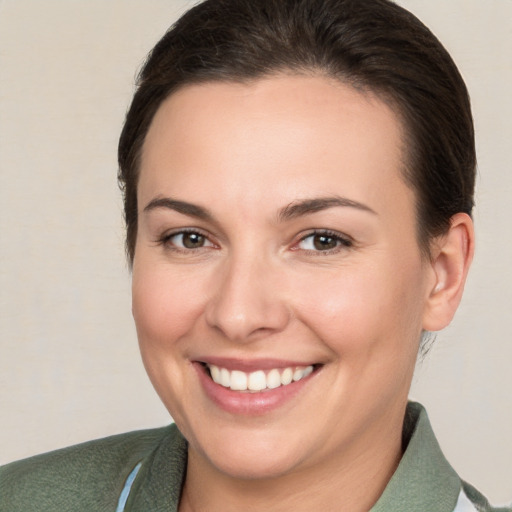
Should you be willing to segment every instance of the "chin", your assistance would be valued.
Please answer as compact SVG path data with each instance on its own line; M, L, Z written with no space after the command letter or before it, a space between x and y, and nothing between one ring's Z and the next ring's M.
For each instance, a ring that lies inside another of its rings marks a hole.
M209 464L218 471L233 478L250 480L261 479L271 479L279 477L291 472L301 464L299 454L304 452L304 446L300 447L290 442L289 436L266 432L234 431L230 428L222 429L221 434L206 439L202 442L196 438L189 438L190 449L202 459L208 460Z
M291 457L285 455L267 453L262 455L259 450L254 453L225 453L221 456L210 459L210 463L216 467L218 471L232 478L246 480L265 480L274 479L290 473L297 467L298 461Z

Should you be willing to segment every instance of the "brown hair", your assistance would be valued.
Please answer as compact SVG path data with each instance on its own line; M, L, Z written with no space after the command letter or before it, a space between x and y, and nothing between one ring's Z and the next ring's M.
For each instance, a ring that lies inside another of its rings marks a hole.
M216 81L245 82L281 72L304 73L316 72L336 78L361 90L375 93L393 106L403 121L407 153L403 173L405 181L415 192L417 201L418 239L427 256L430 240L446 231L455 212L472 212L476 162L473 124L468 94L463 80L450 56L431 31L409 12L388 0L206 0L185 13L169 30L151 51L138 77L137 89L126 117L119 143L119 181L124 197L124 212L127 231L126 246L129 262L133 262L137 232L137 185L142 146L155 113L163 101L177 89L188 84Z

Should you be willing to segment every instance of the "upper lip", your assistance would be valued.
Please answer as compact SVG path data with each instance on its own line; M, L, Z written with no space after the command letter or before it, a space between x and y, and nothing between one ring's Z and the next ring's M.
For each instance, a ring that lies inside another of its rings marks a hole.
M260 370L281 369L292 367L306 367L312 365L319 364L316 362L291 360L268 358L249 359L233 358L212 357L197 358L195 361L209 365L213 365L230 370L238 370L248 372Z

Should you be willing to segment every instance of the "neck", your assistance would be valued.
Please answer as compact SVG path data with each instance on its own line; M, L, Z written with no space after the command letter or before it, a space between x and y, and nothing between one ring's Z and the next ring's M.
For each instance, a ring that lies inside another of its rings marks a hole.
M296 469L284 475L263 479L249 479L237 478L219 471L200 454L189 447L187 474L179 510L183 512L196 512L208 510L208 512L227 512L271 510L275 512L283 512L291 510L295 512L309 512L313 510L363 512L370 510L381 495L399 463L402 453L401 441L403 420L403 413L399 420L380 427L377 432L370 432L348 448L341 449L319 464Z

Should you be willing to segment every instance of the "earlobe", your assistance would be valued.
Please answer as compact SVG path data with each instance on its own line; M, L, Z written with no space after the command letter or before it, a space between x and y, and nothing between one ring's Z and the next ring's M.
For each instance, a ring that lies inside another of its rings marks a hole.
M449 231L438 239L433 247L432 259L430 263L432 270L432 279L427 292L426 304L423 321L423 329L429 331L438 331L449 325L456 311L461 299L468 272L474 253L474 231L472 219L466 213L458 213L452 217Z

